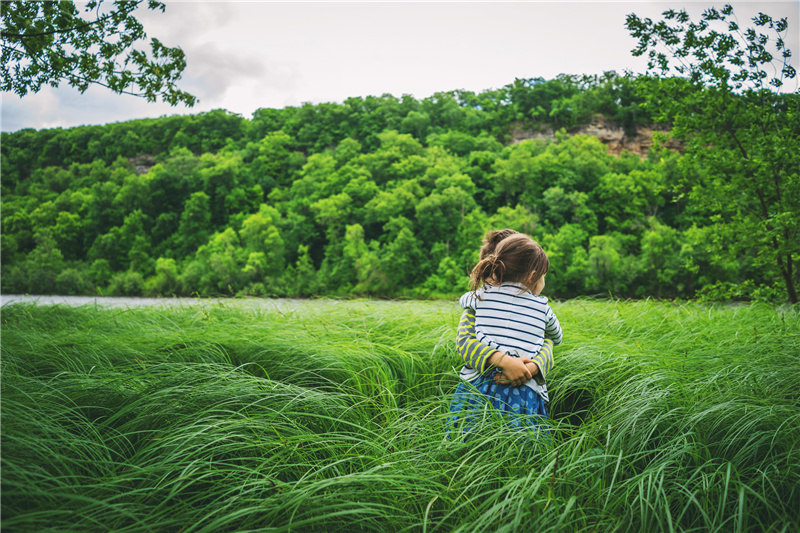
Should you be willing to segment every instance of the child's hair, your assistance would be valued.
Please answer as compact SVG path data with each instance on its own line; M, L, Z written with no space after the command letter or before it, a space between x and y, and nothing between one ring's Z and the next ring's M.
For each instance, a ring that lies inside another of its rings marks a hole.
M501 230L494 230L487 232L483 239L480 251L480 260L484 259L489 255L494 253L498 243L507 237L516 234L520 233L511 229L503 229Z
M499 232L489 232L484 239L484 245L481 250L482 257L471 273L470 287L473 292L485 284L499 285L505 282L514 282L521 283L530 289L534 288L539 280L549 269L549 260L541 246L527 235L514 232L497 242L494 241L494 234ZM483 256L484 249L494 245L494 250Z

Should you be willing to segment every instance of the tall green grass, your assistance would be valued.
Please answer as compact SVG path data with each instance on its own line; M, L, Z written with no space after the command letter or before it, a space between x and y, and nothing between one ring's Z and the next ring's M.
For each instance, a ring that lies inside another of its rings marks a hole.
M2 308L2 530L7 531L215 532L220 531L800 531L800 322L796 308L710 307L651 302L573 301L553 305L565 330L565 343L556 349L556 365L548 379L552 404L552 439L520 440L490 410L468 439L443 439L449 399L457 383L454 335L459 309L451 303L317 302L285 310L210 303L201 306L134 309L17 305Z

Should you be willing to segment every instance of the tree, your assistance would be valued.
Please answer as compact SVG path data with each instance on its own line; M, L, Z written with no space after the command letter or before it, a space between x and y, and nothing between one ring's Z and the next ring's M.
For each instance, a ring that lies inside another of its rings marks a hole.
M197 98L177 88L176 84L186 66L185 55L179 47L167 47L157 39L151 39L149 53L136 47L137 42L146 39L144 28L132 13L145 0L113 0L112 6L104 5L103 0L91 0L86 3L83 15L74 2L62 2L17 0L2 3L2 91L12 91L20 96L39 91L44 84L56 87L63 81L83 92L92 84L104 86L115 92L144 97L151 103L160 98L171 105L182 103L192 107ZM148 9L164 11L165 4L156 0L146 0Z
M450 177L444 177L437 180L437 190L421 200L415 207L417 220L421 229L419 235L428 245L437 242L450 242L457 235L459 230L464 224L465 216L478 206L473 198L474 186L469 178L463 174Z
M567 223L560 227L557 233L553 235L547 234L543 235L539 242L546 251L550 261L550 268L547 275L548 294L556 294L561 297L584 294L587 289L592 291L593 287L587 287L588 256L585 245L590 237L584 228L576 224Z
M180 252L183 256L195 251L201 245L206 242L212 230L210 200L208 195L201 191L192 194L185 204L184 209L181 215L177 236Z
M246 272L254 277L259 277L259 281L263 281L263 275L278 275L284 270L284 262L285 244L277 225L279 221L280 215L276 209L266 204L261 204L259 211L251 215L244 220L239 235L241 240L250 256L257 253L259 258L263 258L263 263L251 265L258 268L252 268Z
M642 276L639 286L645 294L654 294L659 297L666 295L677 295L685 289L680 277L683 260L682 254L675 252L682 249L678 231L659 222L654 216L648 220L650 227L642 236L641 242L640 269Z
M196 252L194 260L186 270L190 272L197 272L200 278L196 285L203 292L207 294L235 294L244 284L246 274L241 267L244 251L241 247L239 237L232 228L227 228L223 231L216 233L210 237L207 243L201 246Z
M665 205L661 194L663 187L661 174L655 170L634 170L626 174L610 173L603 176L594 192L600 203L599 211L604 217L606 231L616 231L633 232L644 229L646 218L657 215L659 207Z
M753 257L766 277L783 279L790 302L797 303L800 280L800 157L800 93L784 94L777 91L786 81L797 76L784 40L788 25L786 19L774 20L762 12L752 19L756 28L741 30L729 4L721 10L707 9L698 23L692 22L686 12L669 10L663 13L665 20L658 22L629 15L625 26L639 42L632 54L639 56L647 52L649 77L641 83L652 109L660 109L660 119L673 122L673 135L685 142L687 161L695 166L696 172L683 172L675 192L688 196L689 208L701 214L717 227L717 232L728 236L725 245L734 257Z

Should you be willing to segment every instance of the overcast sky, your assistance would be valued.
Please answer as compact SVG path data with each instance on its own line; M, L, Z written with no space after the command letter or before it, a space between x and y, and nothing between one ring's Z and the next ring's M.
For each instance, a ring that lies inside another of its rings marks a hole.
M623 26L628 13L659 20L664 10L686 8L695 20L709 6L721 8L725 2L679 1L439 2L272 2L251 1L181 2L168 0L164 15L141 8L137 13L148 34L171 46L180 46L186 53L188 65L179 86L201 99L194 108L174 107L93 87L82 94L66 85L20 98L11 93L2 93L2 131L101 124L166 115L194 113L223 108L248 118L260 107L280 108L308 103L340 102L351 96L410 94L420 99L439 91L462 89L478 92L503 86L518 78L552 78L560 74L599 74L607 70L642 72L645 61L630 54L636 43ZM731 2L742 26L759 11L789 19L788 47L795 53L794 65L800 55L800 0Z

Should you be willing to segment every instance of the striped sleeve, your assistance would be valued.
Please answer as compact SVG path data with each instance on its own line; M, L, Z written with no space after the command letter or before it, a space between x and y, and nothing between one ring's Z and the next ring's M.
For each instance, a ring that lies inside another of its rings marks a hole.
M477 308L478 295L477 291L471 291L462 295L459 301L460 305L463 309L471 309L473 310ZM474 310L473 312L473 328L474 326Z
M560 345L563 339L563 332L558 319L552 310L548 305L546 315L546 321L545 334L547 338L551 339L554 345Z
M549 339L545 339L539 352L530 359L535 363L536 363L540 371L534 378L539 384L543 384L547 375L552 368L554 363L553 356L553 341Z
M482 343L477 340L475 332L475 314L474 310L470 308L466 308L462 313L458 328L457 337L457 349L464 363L482 373L487 370L487 359L495 351L492 347Z

